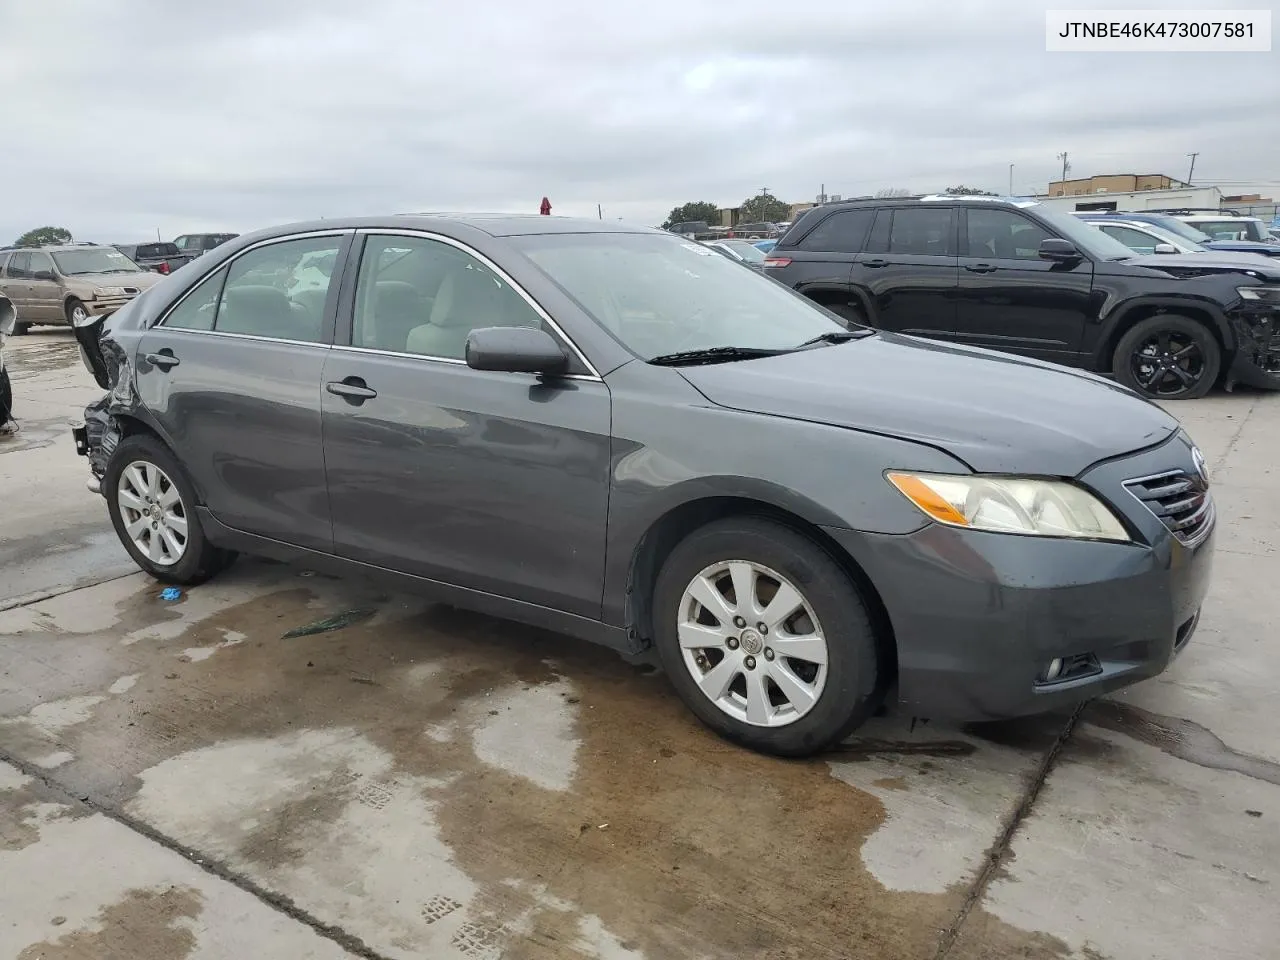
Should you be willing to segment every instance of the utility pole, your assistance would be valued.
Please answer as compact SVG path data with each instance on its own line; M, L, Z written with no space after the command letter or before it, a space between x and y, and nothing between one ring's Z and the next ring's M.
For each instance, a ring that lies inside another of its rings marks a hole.
M1192 186L1192 178L1194 171L1195 162L1199 152L1194 152L1187 155L1190 157L1190 167L1187 179L1187 185Z
M1063 152L1057 155L1062 162L1062 175L1061 179L1062 185L1063 195L1065 195L1065 184L1070 166L1067 152Z
M598 219L602 220L602 206L598 202L597 207L598 215Z
M1009 166L1009 191L1008 195L1013 197L1013 179L1014 165L1012 162Z

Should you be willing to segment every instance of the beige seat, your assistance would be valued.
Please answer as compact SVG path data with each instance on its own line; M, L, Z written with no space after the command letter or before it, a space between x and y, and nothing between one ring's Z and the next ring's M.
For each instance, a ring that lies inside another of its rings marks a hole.
M469 266L452 269L444 278L436 294L428 322L411 329L405 343L408 352L429 356L464 359L466 341L471 330L484 327L508 325L510 321L505 316L502 293L494 277L486 271Z

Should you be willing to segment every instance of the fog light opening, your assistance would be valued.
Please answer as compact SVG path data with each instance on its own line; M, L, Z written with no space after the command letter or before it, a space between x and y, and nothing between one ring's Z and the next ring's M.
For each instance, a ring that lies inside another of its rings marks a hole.
M1051 661L1046 669L1041 675L1041 682L1051 682L1057 679L1061 675L1063 667L1063 660L1060 658L1056 658Z
M1036 678L1036 685L1041 686L1058 684L1094 675L1101 672L1100 662L1094 654L1086 653L1051 659L1044 667Z

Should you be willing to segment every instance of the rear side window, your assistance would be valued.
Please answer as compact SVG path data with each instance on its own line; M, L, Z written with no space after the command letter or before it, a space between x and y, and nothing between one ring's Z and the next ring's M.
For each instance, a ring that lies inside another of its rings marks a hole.
M320 342L326 301L343 238L334 236L297 239L274 243L249 251L232 262L219 307L215 327L215 331L311 343Z
M189 330L209 331L213 329L219 299L228 271L228 267L224 267L208 277L195 287L190 294L173 309L164 321L164 327Z
M860 252L875 213L874 209L857 209L837 212L825 218L798 243L797 248L808 251L833 252L855 254Z
M136 249L135 258L160 258L180 255L180 251L175 243L156 243L152 244L138 245Z
M889 243L889 253L922 256L947 256L954 255L952 240L953 211L947 208L925 207L899 209L894 211Z
M10 260L7 271L7 277L15 279L26 279L29 275L30 254L24 253L15 253Z
M0 253L0 276L3 276L8 261L11 255L7 253Z

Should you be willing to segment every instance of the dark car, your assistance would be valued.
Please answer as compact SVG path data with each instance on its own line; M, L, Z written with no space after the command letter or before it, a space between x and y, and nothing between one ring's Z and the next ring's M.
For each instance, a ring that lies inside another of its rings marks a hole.
M1247 263L1200 255L1135 256L1129 248L1081 220L1033 201L991 197L932 196L830 203L805 212L770 253L763 266L773 278L823 304L854 324L988 348L1114 375L1120 382L1148 396L1169 400L1201 397L1222 379L1228 389L1237 382L1270 389L1280 388L1280 265L1254 257Z
M193 260L195 256L182 253L174 243L158 242L154 243L120 244L112 245L118 250L123 253L138 265L162 274L169 274Z
M1216 516L1201 456L1173 417L1128 389L1089 374L961 346L844 327L831 312L698 244L655 230L570 218L421 216L316 221L243 236L166 279L105 323L77 330L107 395L90 406L74 434L123 544L140 568L164 582L198 585L243 552L301 561L315 569L368 575L440 600L604 643L637 657L654 647L673 685L700 720L733 740L774 754L806 755L838 741L884 703L917 716L992 719L1066 706L1162 672L1193 632L1208 584ZM283 262L324 278L308 285L263 283L263 263L272 277Z
M233 233L203 233L181 235L174 239L174 244L183 253L195 258L235 238L240 235Z
M724 240L706 241L705 245L725 257L757 270L762 269L766 254L748 240L731 239Z
M1109 221L1145 223L1160 227L1177 235L1187 241L1201 245L1211 251L1235 253L1251 253L1280 259L1280 245L1248 239L1223 239L1199 229L1195 223L1166 212L1135 211L1131 212L1088 212L1080 215L1096 223Z

